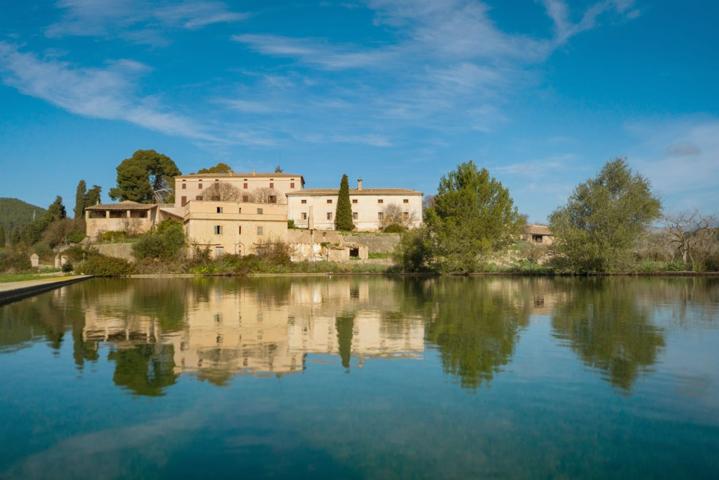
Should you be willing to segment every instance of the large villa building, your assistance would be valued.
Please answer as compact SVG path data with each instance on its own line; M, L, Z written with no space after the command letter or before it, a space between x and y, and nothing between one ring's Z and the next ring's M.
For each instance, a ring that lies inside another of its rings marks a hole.
M321 230L333 230L339 189L304 189L305 180L302 175L282 172L264 173L216 173L183 175L175 178L175 204L144 204L126 201L115 204L99 204L86 209L86 234L93 241L106 232L123 231L134 235L149 231L162 220L173 218L183 223L189 243L210 250L213 255L228 253L244 255L255 252L257 245L271 241L288 241L288 222L296 228L310 231ZM358 180L357 188L350 190L353 221L357 231L379 231L391 223L400 223L407 228L416 228L422 224L422 193L414 190L391 188L363 188L362 181Z

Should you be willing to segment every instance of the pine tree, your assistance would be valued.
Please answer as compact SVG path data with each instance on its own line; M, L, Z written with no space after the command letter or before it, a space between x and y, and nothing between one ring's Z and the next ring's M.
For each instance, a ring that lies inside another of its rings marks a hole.
M85 208L96 205L101 203L101 186L95 185L87 191L84 203L85 204Z
M349 187L347 174L342 177L341 181L337 204L335 219L335 229L341 231L351 231L355 228L352 219L352 212L349 194Z
M84 212L86 207L87 207L86 203L87 194L86 183L84 180L80 180L77 185L76 189L76 193L74 215L74 219L76 220L84 218Z
M62 197L57 195L55 201L49 206L47 211L48 223L52 221L58 220L66 218L66 211L65 207L62 202Z

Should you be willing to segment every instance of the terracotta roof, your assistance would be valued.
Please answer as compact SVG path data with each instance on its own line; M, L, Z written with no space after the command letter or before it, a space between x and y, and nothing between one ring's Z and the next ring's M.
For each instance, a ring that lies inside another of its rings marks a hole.
M225 178L229 177L258 178L256 177L265 178L284 178L291 177L304 179L303 175L294 173L276 172L269 173L255 172L233 172L229 173L204 173L200 174L196 173L192 174L175 176L175 178Z
M539 224L530 224L526 226L525 233L532 235L552 235L552 234L548 226Z
M364 188L362 190L350 189L349 192L350 196L365 195L384 195L411 196L422 195L422 193L416 190L396 188ZM287 196L317 196L338 195L339 189L326 189L319 188L315 189L305 189L288 193Z
M157 204L145 204L132 201L124 201L114 204L99 204L91 206L86 208L86 210L144 210L151 209L157 207Z

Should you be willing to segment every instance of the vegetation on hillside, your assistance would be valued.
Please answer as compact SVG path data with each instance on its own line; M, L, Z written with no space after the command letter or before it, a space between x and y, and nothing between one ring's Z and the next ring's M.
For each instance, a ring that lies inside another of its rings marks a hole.
M12 236L12 232L16 229L23 227L31 223L45 213L45 209L14 198L0 198L0 225L5 231L8 238Z

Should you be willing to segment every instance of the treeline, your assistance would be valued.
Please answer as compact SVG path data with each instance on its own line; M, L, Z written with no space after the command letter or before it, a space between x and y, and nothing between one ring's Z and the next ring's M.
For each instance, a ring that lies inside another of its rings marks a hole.
M663 217L661 202L646 178L632 171L622 158L606 163L597 176L578 185L566 203L551 214L549 225L555 241L549 248L523 243L518 240L526 225L526 219L518 213L508 190L485 169L480 169L472 162L463 163L441 179L436 196L431 198L425 212L424 227L404 234L395 254L396 263L404 272L430 272L463 273L494 271L557 273L659 272L666 271L719 271L719 230L716 219L696 212ZM497 258L510 252L521 252L522 258L510 266L497 267Z

